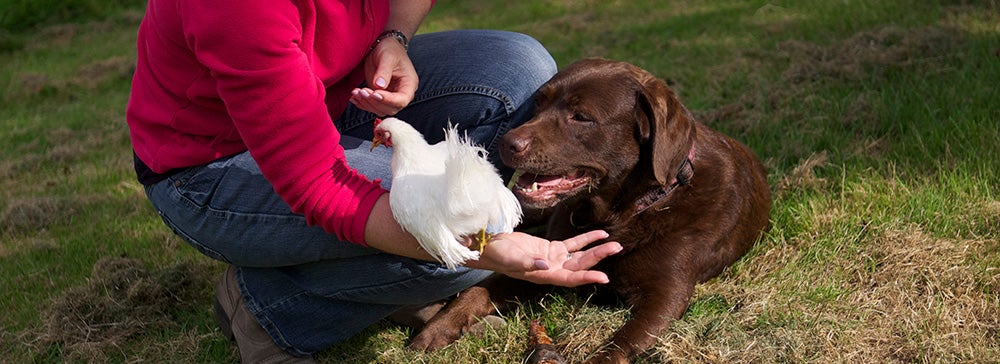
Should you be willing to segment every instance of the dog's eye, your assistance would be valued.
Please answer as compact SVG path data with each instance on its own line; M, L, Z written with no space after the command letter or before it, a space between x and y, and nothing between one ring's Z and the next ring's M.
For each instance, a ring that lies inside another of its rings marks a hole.
M570 119L573 121L583 123L594 123L594 119L589 116L585 114L580 113L576 113L572 115Z

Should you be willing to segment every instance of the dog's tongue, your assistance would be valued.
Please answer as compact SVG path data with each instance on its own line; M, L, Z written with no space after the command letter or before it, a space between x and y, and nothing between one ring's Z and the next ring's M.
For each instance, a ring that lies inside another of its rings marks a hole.
M529 185L533 183L537 183L540 185L546 185L557 184L564 179L563 176L551 175L542 175L528 174L526 173L519 178L518 183L522 185Z
M563 183L581 178L585 174L581 171L576 171L572 176L568 175L540 175L529 173L520 174L517 180L517 185L522 186L530 186L535 183L542 187L547 187L556 186Z
M516 181L516 188L512 188L521 200L525 202L536 204L547 203L549 207L554 202L550 202L558 199L560 194L566 194L578 189L589 181L586 172L579 170L575 170L565 174L559 175L538 175L521 171L517 171L511 181Z

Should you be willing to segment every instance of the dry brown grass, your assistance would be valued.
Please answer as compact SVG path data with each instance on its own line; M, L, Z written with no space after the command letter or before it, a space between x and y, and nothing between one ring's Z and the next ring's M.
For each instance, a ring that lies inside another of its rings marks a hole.
M817 176L816 169L827 165L828 161L827 151L821 151L821 152L811 155L799 164L788 174L782 177L777 186L776 191L779 195L789 190L813 189L824 187L826 180Z
M1000 353L1000 301L996 294L1000 284L1000 269L990 268L985 273L969 262L995 248L996 241L934 238L916 226L895 226L872 233L854 254L834 254L819 265L807 266L796 263L802 270L794 273L784 272L785 263L803 261L803 249L790 246L778 246L751 260L737 275L700 286L695 299L720 294L729 303L727 309L719 314L684 318L663 338L652 359L656 362L821 362L875 363L894 362L992 362ZM810 292L829 284L827 296L818 296ZM797 278L791 282L786 275L792 275Z
M154 269L146 268L140 260L129 258L105 258L95 263L87 284L65 290L44 308L42 328L31 341L37 350L57 345L62 347L63 357L68 362L104 362L109 359L108 355L117 351L129 341L159 331L180 329L177 317L179 311L196 309L203 306L211 296L210 281L215 269L209 264L180 263L169 267Z

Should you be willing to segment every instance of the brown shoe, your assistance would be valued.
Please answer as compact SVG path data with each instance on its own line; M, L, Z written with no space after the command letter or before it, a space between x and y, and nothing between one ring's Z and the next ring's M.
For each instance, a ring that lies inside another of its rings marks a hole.
M224 335L236 341L242 363L264 363L268 364L287 363L317 363L310 357L297 357L281 349L264 330L249 311L240 294L235 277L235 267L230 265L220 278L215 290L214 314L217 322Z

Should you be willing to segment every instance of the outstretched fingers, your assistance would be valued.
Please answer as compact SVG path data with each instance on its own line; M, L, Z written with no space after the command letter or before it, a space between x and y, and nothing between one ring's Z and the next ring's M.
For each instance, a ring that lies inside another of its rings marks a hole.
M556 280L556 285L567 287L573 287L590 284L605 284L609 282L608 276L604 272L589 270L585 270L581 271L564 271L559 274L561 276Z
M609 234L602 230L593 230L562 241L568 251L573 252L577 251L596 241L608 238Z
M568 257L569 259L562 265L567 269L577 271L589 269L605 258L612 255L616 254L622 250L622 246L616 242L608 242L583 251L571 253Z
M605 231L592 231L561 241L552 241L517 232L498 235L486 248L480 259L466 263L470 268L487 269L502 273L512 277L537 283L571 287L588 284L609 282L608 276L602 272L590 269L601 260L622 250L621 244L614 242L605 242L585 250L579 250L609 237Z

